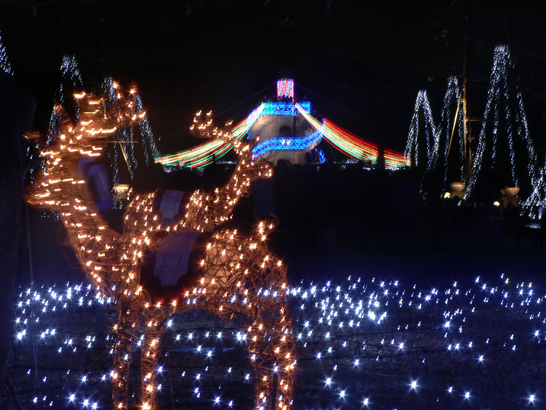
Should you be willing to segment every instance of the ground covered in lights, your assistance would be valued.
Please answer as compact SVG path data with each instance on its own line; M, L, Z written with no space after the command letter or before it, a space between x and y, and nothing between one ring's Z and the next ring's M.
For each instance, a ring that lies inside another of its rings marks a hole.
M350 277L335 283L302 282L291 290L290 302L298 355L298 368L293 409L487 409L542 408L546 405L546 353L545 296L530 283L512 283L508 277L502 276L495 282L484 282L478 278L470 283L454 283L443 288L423 289L402 283ZM7 408L107 409L111 407L109 379L112 360L112 327L115 317L114 303L97 297L91 285L68 285L64 287L35 286L20 290L14 310L14 340L8 364L11 391ZM188 313L173 315L167 323L160 366L160 408L250 409L253 401L253 379L250 361L245 349L245 334L196 309ZM133 363L131 391L135 409L138 405L140 370L137 350Z

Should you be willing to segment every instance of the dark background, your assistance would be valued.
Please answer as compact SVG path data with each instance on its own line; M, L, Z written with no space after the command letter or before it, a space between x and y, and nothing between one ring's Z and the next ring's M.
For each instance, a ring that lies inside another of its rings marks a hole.
M110 75L126 83L138 83L162 154L190 145L187 129L196 110L212 108L220 121L230 116L237 121L245 117L264 97L275 94L274 82L283 74L295 78L299 98L309 97L318 116L327 116L355 133L383 146L403 150L418 89L428 88L434 113L438 121L447 77L462 74L466 48L468 74L474 79L475 116L482 114L494 47L502 43L509 43L521 78L534 138L543 146L546 72L544 9L532 1L405 1L389 0L378 2L347 0L187 0L155 1L139 0L22 1L0 1L0 29L17 78L35 93L39 101L35 128L46 130L53 96L59 85L59 67L64 54L75 55L88 90Z

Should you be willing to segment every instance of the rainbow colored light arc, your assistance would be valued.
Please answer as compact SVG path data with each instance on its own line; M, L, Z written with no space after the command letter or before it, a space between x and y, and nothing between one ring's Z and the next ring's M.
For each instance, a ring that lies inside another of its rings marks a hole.
M224 155L233 148L232 142L236 140L240 141L260 116L265 115L295 115L299 112L315 130L317 134L313 133L313 138L303 137L301 143L295 144L299 148L290 149L305 149L316 146L323 137L337 149L353 159L376 164L379 156L379 150L376 144L367 141L344 129L329 119L325 119L322 123L310 114L310 106L309 102L295 103L276 102L278 103L263 103L251 113L248 117L232 128L230 133L234 138L220 138L212 139L195 147L178 153L157 158L156 162L162 164L165 168L177 166L196 168L205 166ZM396 169L409 166L410 161L404 154L390 149L384 149L385 168ZM265 141L258 146L256 152L257 156L261 156L271 150L287 149L291 146L285 146L275 139L265 145ZM290 87L286 85L281 87L283 97Z
M247 117L232 128L230 133L233 138L217 138L209 140L190 149L171 155L156 158L155 162L162 164L166 167L173 166L183 166L191 168L198 168L203 167L209 164L213 161L222 157L234 147L234 142L242 140L245 135L259 117L266 104L262 104Z

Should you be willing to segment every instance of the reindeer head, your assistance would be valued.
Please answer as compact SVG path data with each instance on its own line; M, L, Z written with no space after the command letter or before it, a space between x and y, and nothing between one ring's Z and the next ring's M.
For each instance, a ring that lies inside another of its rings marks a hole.
M118 92L115 104L107 112L104 107L103 99L84 92L73 95L79 106L80 118L76 124L68 116L61 105L55 107L60 118L60 134L51 144L42 149L40 154L46 161L44 170L30 190L27 196L30 203L57 211L66 206L66 193L84 187L85 182L78 169L79 162L84 159L92 159L101 156L107 138L120 128L129 126L139 121L145 116L145 112L133 113L131 96L136 92L132 90L127 93ZM64 189L63 184L70 184L72 189Z

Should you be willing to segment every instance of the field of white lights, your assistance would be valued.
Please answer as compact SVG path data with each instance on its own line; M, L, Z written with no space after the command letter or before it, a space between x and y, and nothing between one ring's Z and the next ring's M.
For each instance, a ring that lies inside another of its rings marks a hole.
M493 284L477 278L471 283L455 283L443 288L421 289L396 282L367 278L348 277L335 283L302 283L290 289L290 305L297 345L297 372L293 409L487 409L541 408L545 405L546 333L543 295L529 283L513 283L504 274ZM98 297L91 286L69 284L64 287L36 286L20 289L14 310L14 341L8 365L11 390L9 408L111 409L110 385L112 358L113 325L116 314L113 301ZM166 323L159 369L159 408L249 409L253 406L253 377L251 363L245 348L246 334L232 328L205 312L196 310L172 315ZM140 381L140 359L134 356L130 382L134 388ZM137 409L138 393L133 393L131 399Z

